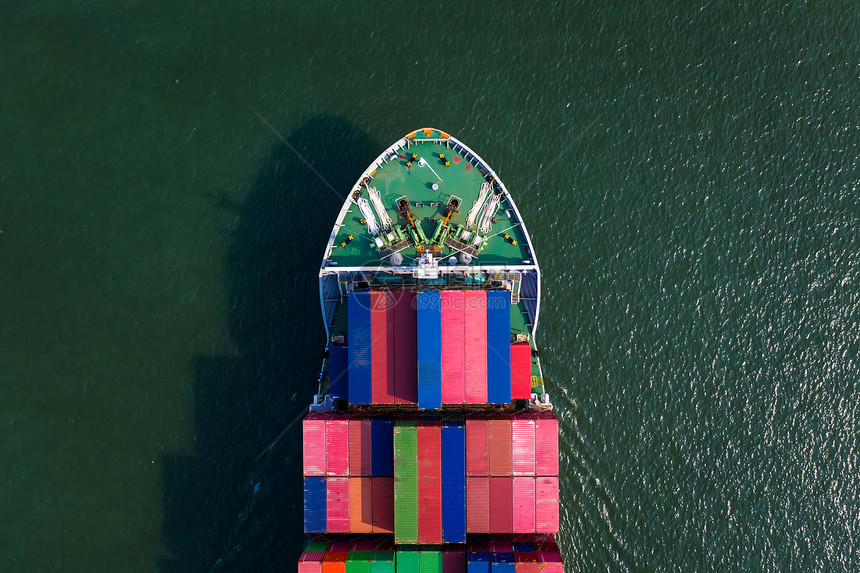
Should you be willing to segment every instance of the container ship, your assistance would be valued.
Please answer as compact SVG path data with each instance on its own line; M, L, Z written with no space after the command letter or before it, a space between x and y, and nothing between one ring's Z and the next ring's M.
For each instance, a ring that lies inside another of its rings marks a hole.
M436 128L414 130L385 150L359 177L342 206L327 243L319 275L320 303L328 341L316 395L303 424L304 530L309 539L297 567L301 573L563 573L562 557L554 538L559 526L558 424L545 388L535 337L540 309L540 271L526 226L507 187L485 161L462 142Z

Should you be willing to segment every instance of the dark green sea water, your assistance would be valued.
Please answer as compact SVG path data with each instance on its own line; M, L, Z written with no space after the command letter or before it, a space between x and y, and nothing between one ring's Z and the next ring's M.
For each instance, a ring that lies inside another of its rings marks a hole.
M567 571L860 571L860 115L860 9L855 2L546 2L474 4L461 2L25 2L10 0L0 14L0 572L82 571L293 571L302 539L298 424L256 459L308 404L325 339L315 289L319 261L340 201L261 120L257 111L337 189L346 190L378 152L408 131L429 124L449 131L485 157L512 190L528 224L545 275L539 338L548 385L561 420L562 543Z

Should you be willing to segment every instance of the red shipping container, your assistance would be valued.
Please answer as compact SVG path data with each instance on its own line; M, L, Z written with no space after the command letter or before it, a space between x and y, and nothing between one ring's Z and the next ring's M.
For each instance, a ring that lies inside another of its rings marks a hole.
M466 403L475 404L486 404L488 399L487 370L487 344L486 291L480 290L464 291L464 322L465 396Z
M516 343L511 345L511 395L512 399L525 399L527 400L531 398L531 346L527 341L526 343Z
M515 573L540 573L540 564L538 561L538 556L536 552L519 552L515 554L515 560L516 564Z
M558 476L558 422L554 414L550 411L543 411L535 414L535 456L536 474L539 476Z
M335 414L326 421L326 474L329 476L347 476L349 471L349 423L348 416L344 414Z
M372 498L373 494L371 477L349 477L349 533L372 533L372 516L373 502Z
M463 404L465 400L465 377L464 328L465 324L464 311L464 296L463 291L442 291L441 296L441 381L442 403L447 404Z
M321 476L326 474L326 421L324 416L320 414L310 414L303 422L303 475L308 476Z
M538 556L537 552L516 552L515 557L515 562L519 564L520 563L529 563L538 564Z
M489 446L489 468L491 476L512 476L512 426L511 421L508 417L507 419L490 419L488 422Z
M494 553L510 553L514 552L513 546L511 540L511 536L500 536L490 541L490 550Z
M395 404L417 404L417 315L414 303L416 294L412 291L402 291L392 294L394 298L393 314L394 318L394 328Z
M490 530L489 526L490 514L490 478L486 477L467 477L467 533L488 533Z
M443 562L442 569L442 573L466 573L467 569L466 562L466 554L464 545L458 545L453 547L449 546L446 546L446 550L442 553Z
M488 476L490 472L489 467L489 428L487 419L482 419L476 415L466 420L466 471L468 476Z
M536 529L535 513L536 509L535 488L535 478L531 477L514 477L512 486L513 504L513 531L517 533L533 533Z
M327 498L326 502L327 506L327 532L340 533L349 533L349 477L329 477L326 481Z
M363 476L368 477L372 475L372 461L371 420L358 420L354 419L349 421L349 475L354 477Z
M468 551L490 551L489 541L477 540L470 540L467 545Z
M536 501L535 505L536 509L535 513L536 529L537 533L557 533L559 522L558 477L538 477L536 480L536 489L535 493Z
M322 573L345 573L346 569L345 567L348 556L348 551L332 552L330 547L328 551L325 554L322 565Z
M509 533L513 531L512 516L513 505L512 502L512 478L509 476L505 477L489 477L490 484L489 519L490 532L499 533Z
M525 415L515 413L512 423L512 472L514 476L535 476L535 422L527 412Z
M394 477L372 477L373 499L373 508L372 512L373 522L373 533L386 533L390 534L394 532Z
M395 385L394 338L394 298L392 293L385 291L373 291L370 293L371 311L371 398L373 404L394 404Z
M441 467L441 425L423 425L417 427L418 517L418 542L422 544L433 544L442 543Z
M538 552L553 553L561 553L554 539L553 534L549 533L535 534L535 542L537 545Z

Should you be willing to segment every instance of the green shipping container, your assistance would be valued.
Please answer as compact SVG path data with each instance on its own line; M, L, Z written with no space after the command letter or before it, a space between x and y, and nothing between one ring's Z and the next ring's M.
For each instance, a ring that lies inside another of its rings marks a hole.
M372 554L370 551L349 551L348 558L346 564L346 573L370 573L370 569Z
M374 550L370 568L370 573L395 573L395 555L393 551L375 551Z
M328 548L328 542L314 541L316 542L308 542L305 547L304 552L325 552Z
M442 551L422 551L420 554L420 573L442 573Z
M417 424L413 421L398 421L394 428L394 509L395 543L417 543L418 539L417 469Z
M418 551L397 551L396 556L396 569L397 573L419 573L419 559L420 555Z

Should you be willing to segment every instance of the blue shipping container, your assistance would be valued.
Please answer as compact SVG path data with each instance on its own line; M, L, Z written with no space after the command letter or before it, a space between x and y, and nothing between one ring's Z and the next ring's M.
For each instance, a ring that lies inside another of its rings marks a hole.
M512 545L515 553L537 552L537 549L535 543L531 542L513 542Z
M491 569L491 573L515 573L516 569L516 564L513 562L509 562L499 563L493 562Z
M349 361L348 354L348 347L341 345L331 345L329 351L329 370L330 388L329 393L333 399L348 399L348 365Z
M422 409L441 409L441 293L437 291L421 291L416 296L418 383L418 406Z
M305 533L324 533L326 530L326 511L327 507L326 488L326 478L322 477L304 477L304 529Z
M418 371L418 407L422 409L439 409L442 407L441 400L441 364L438 362L423 362L419 361L417 365Z
M465 427L462 421L454 425L444 425L441 429L442 467L442 487L443 543L464 543L466 538L466 483L465 460Z
M371 472L374 477L389 477L394 475L394 450L393 433L394 419L376 418L371 421Z
M496 290L487 292L487 361L488 403L495 404L507 404L511 402L510 353L510 336L511 332L510 313L510 295L508 291Z
M485 551L467 551L467 573L490 573L490 569L492 560L492 553Z
M372 403L371 378L371 328L370 291L350 291L348 298L348 357L349 361L348 374L348 396L350 404L368 404Z
M493 554L493 559L494 563L515 563L515 554L512 552L497 552Z

